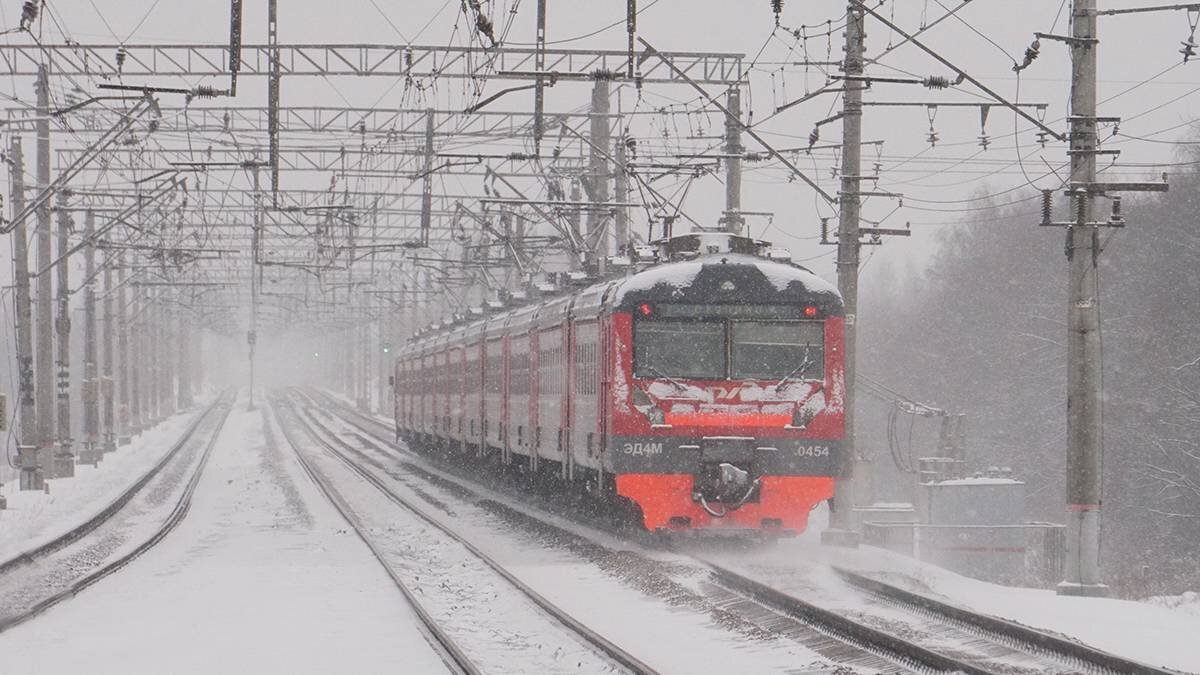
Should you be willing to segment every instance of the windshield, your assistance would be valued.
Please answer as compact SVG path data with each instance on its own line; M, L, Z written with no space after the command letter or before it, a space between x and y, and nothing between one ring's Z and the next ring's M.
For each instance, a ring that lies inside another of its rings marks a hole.
M643 378L672 378L717 380L738 379L782 380L787 379L822 379L824 375L824 326L822 321L752 321L710 318L706 320L638 319L634 327L634 375Z
M781 379L790 377L808 379L823 379L823 323L814 321L763 322L735 321L731 323L732 379Z
M726 370L725 327L724 322L682 321L660 320L656 321L640 321L635 324L634 345L634 369L636 377L672 377L698 379L724 379Z

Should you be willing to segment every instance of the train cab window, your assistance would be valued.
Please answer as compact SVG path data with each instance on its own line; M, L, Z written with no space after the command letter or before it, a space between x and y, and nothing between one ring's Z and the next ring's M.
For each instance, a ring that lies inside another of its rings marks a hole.
M822 379L824 375L824 327L821 321L732 321L731 328L732 379Z
M697 379L724 379L726 372L725 326L723 322L657 320L636 322L634 329L634 369L636 377L671 377Z

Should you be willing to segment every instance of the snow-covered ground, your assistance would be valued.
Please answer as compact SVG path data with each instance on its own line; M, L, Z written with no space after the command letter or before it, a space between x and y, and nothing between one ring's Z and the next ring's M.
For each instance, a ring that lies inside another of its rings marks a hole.
M717 604L701 590L698 578L707 579L707 573L689 560L673 553L649 551L563 519L539 513L537 517L610 550L594 551L553 534L541 533L508 522L472 498L414 475L388 452L368 451L392 470L371 469L394 489L415 501L442 505L425 509L433 517L456 530L554 603L663 673L706 672L714 663L735 662L743 672L831 672L837 665L803 644L773 632ZM484 498L512 505L517 511L529 511L493 490L476 488ZM867 666L853 672L876 672ZM645 557L661 562L661 566L646 562ZM447 475L433 468L434 474Z
M246 413L241 402L229 419L196 491L191 511L176 531L125 569L31 622L0 635L3 673L228 673L441 672L446 669L416 627L416 619L377 562L290 458L265 444L260 413Z
M207 400L191 410L172 416L133 439L131 443L105 455L98 466L77 465L75 477L49 481L50 492L20 491L18 481L7 482L0 490L8 499L8 508L0 513L0 560L6 560L54 539L93 516L136 482L174 447L180 436L207 405Z
M128 567L30 622L0 635L1 672L75 673L352 672L442 672L446 668L425 639L414 614L376 560L305 475L281 441L276 447L266 443L261 413L244 411L244 397L229 419L197 489L191 511L177 530ZM448 507L427 509L434 517L453 526L577 618L665 672L700 672L722 663L738 662L745 673L828 668L828 660L792 640L758 638L716 621L713 611L678 600L692 595L686 570L664 580L678 588L655 594L653 577L638 581L607 566L620 561L578 555L571 547L530 533L520 537L486 508L416 476L390 471L384 474L397 490L432 495ZM809 533L750 553L721 554L752 575L798 593L836 583L829 564L851 567L976 610L1069 636L1135 660L1200 673L1200 601L1194 593L1142 602L1059 597L1050 591L1002 587L973 580L868 546L855 551L822 547L818 541L827 513L815 512ZM55 482L51 495L10 493L15 509L0 515L0 553L16 554L87 518L138 477L171 447L191 418L180 414L106 459L98 470L81 466L78 479ZM374 523L376 532L393 529L385 523Z
M818 537L829 516L823 506L813 514L809 532L795 540L785 541L775 548L733 557L737 567L786 591L789 585L800 590L817 578L832 582L834 576L828 573L828 564L842 565L979 612L1007 619L1032 627L1067 636L1106 651L1152 665L1200 674L1200 648L1196 647L1200 631L1200 603L1194 594L1145 602L1110 599L1057 596L1053 590L1015 588L983 582L880 549L865 546L853 551L822 546Z

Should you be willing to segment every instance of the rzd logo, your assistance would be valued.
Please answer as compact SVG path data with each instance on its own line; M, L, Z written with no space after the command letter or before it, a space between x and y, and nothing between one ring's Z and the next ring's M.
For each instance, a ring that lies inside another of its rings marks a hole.
M735 400L740 399L741 388L729 388L718 386L705 388L714 400Z

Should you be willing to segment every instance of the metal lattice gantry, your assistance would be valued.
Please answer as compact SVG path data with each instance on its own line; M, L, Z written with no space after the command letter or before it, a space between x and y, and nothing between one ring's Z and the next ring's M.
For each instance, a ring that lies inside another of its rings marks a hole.
M505 47L491 49L442 45L334 44L295 44L289 45L243 44L240 51L239 76L270 76L272 50L277 51L281 76L336 76L420 79L474 79L486 72L494 76L529 79L539 73L552 73L561 78L589 79L598 70L621 78L630 64L629 52L616 50L542 49ZM14 76L36 76L43 63L52 62L55 74L73 77L91 77L131 84L142 78L187 77L225 77L231 70L230 50L228 46L205 44L160 45L156 44L71 44L0 45L0 55ZM664 52L682 73L698 83L728 85L744 80L743 55L702 52ZM645 60L643 52L634 52L635 77L645 85L683 82L681 76L658 60ZM537 69L540 56L545 62Z

